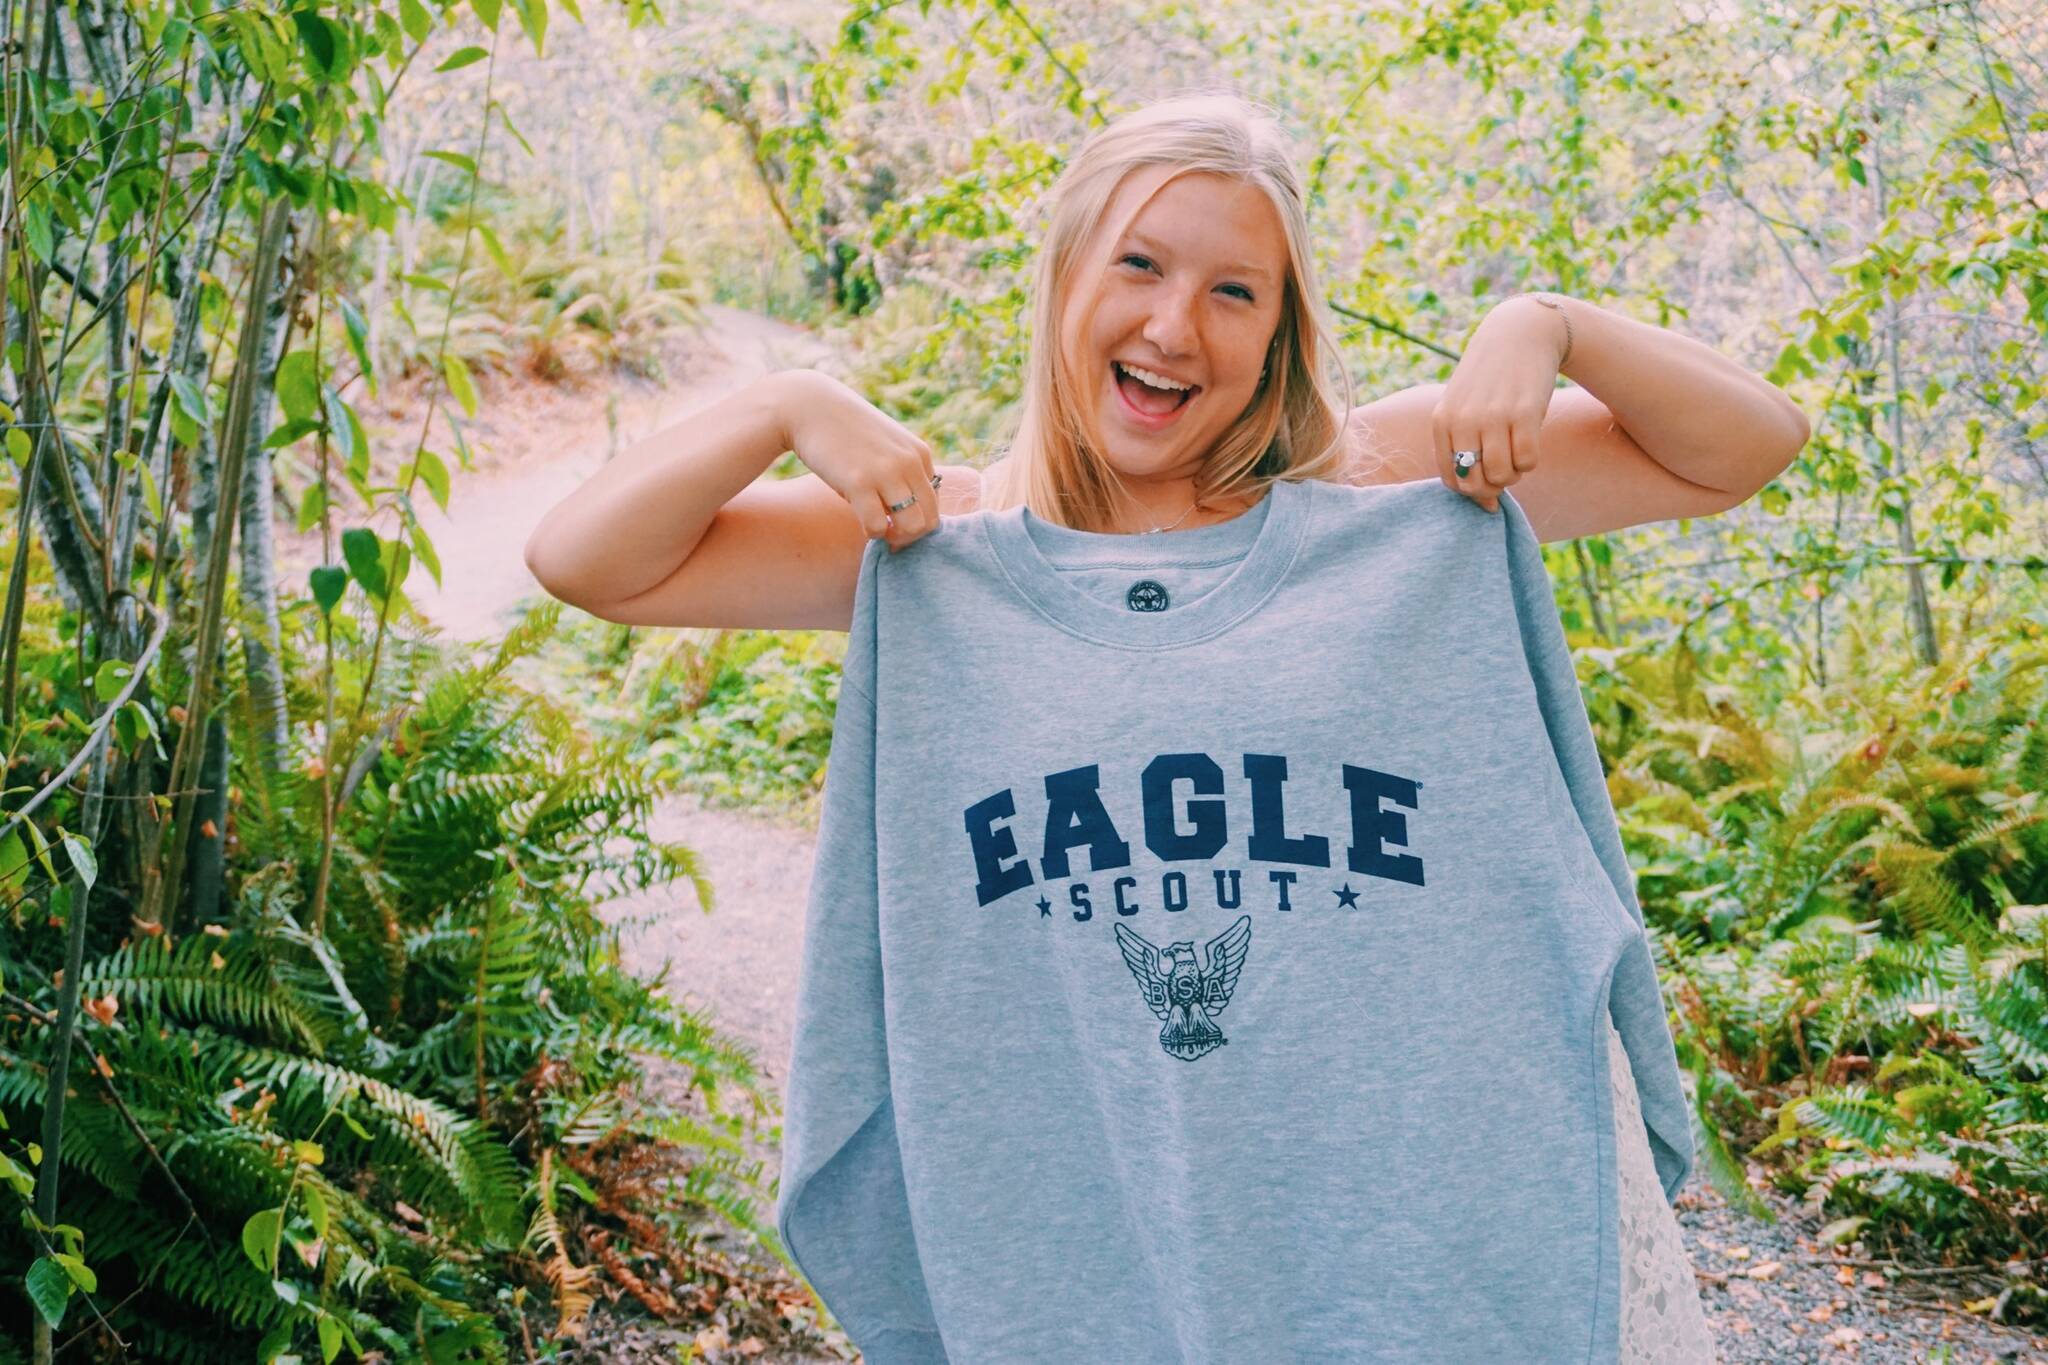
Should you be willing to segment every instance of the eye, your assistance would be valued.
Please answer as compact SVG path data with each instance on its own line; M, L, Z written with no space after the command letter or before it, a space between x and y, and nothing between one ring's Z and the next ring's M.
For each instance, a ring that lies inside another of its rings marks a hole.
M1242 285L1230 284L1222 287L1226 289L1238 290L1237 296L1246 301L1253 301L1253 295L1249 289Z
M1141 270L1153 268L1153 263L1145 256L1134 254L1127 254L1119 259L1119 264L1136 262Z

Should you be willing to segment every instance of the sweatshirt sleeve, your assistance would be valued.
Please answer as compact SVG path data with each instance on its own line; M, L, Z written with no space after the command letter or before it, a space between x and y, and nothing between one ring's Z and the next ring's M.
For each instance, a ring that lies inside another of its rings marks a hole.
M1590 887L1597 894L1609 888L1639 930L1614 971L1609 1008L1635 1076L1651 1148L1667 1201L1675 1198L1691 1171L1695 1156L1690 1113L1632 871L1626 858L1604 772L1556 607L1554 591L1533 527L1510 492L1500 498L1507 542L1510 578L1523 641L1547 731L1575 809L1605 875L1607 887Z
M777 1204L777 1230L793 1262L849 1336L876 1365L922 1365L946 1361L927 1298L910 1219L891 1103L879 921L875 784L877 573L885 542L870 541L862 561L827 766L814 863L806 908Z

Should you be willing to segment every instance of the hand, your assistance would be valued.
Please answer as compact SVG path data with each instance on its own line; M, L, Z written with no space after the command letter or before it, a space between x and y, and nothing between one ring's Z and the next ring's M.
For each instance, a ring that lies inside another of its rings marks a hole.
M929 481L935 470L929 444L836 379L815 369L783 371L772 376L786 447L848 503L870 539L885 539L892 553L939 526L938 491ZM915 505L891 513L888 506L915 497Z
M1440 478L1448 486L1497 513L1500 493L1537 465L1540 451L1540 429L1552 397L1565 341L1562 320L1553 310L1528 298L1511 299L1491 309L1471 338L1430 418ZM1478 450L1482 458L1460 478L1452 460L1454 450Z

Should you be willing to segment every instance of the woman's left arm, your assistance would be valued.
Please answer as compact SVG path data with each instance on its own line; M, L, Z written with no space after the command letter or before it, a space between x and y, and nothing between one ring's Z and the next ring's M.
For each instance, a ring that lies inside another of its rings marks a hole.
M1810 435L1806 416L1779 388L1696 340L1563 296L1544 294L1562 309L1519 295L1493 308L1474 331L1448 384L1415 386L1357 410L1361 425L1378 435L1398 479L1433 476L1491 508L1510 486L1541 541L1557 540L1655 521L1723 512L1751 496L1791 463ZM1476 448L1483 457L1463 478L1456 477L1450 454ZM1560 372L1579 387L1555 389Z

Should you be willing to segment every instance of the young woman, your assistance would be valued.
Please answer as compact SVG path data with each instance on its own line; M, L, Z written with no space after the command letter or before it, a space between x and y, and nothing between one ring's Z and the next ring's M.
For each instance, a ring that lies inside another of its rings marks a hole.
M1353 407L1314 270L1298 174L1281 131L1266 112L1233 97L1200 95L1155 102L1092 135L1060 179L1049 235L1037 257L1032 356L1020 419L1007 453L987 468L935 464L928 444L833 379L811 370L772 374L628 450L549 512L526 546L526 562L550 594L610 621L654 625L848 629L865 543L884 539L892 553L934 530L942 517L1018 506L1075 530L1142 535L1211 526L1245 513L1276 480L1387 483L1435 477L1494 512L1508 487L1543 541L1671 518L1709 516L1742 502L1786 466L1808 438L1805 418L1781 391L1698 342L1567 298L1521 295L1493 309L1474 332L1448 384L1417 386ZM1712 1360L1692 1273L1653 1169L1626 1055L1610 1028L1622 1206L1624 1360ZM757 481L765 467L793 449L811 472L788 481Z

